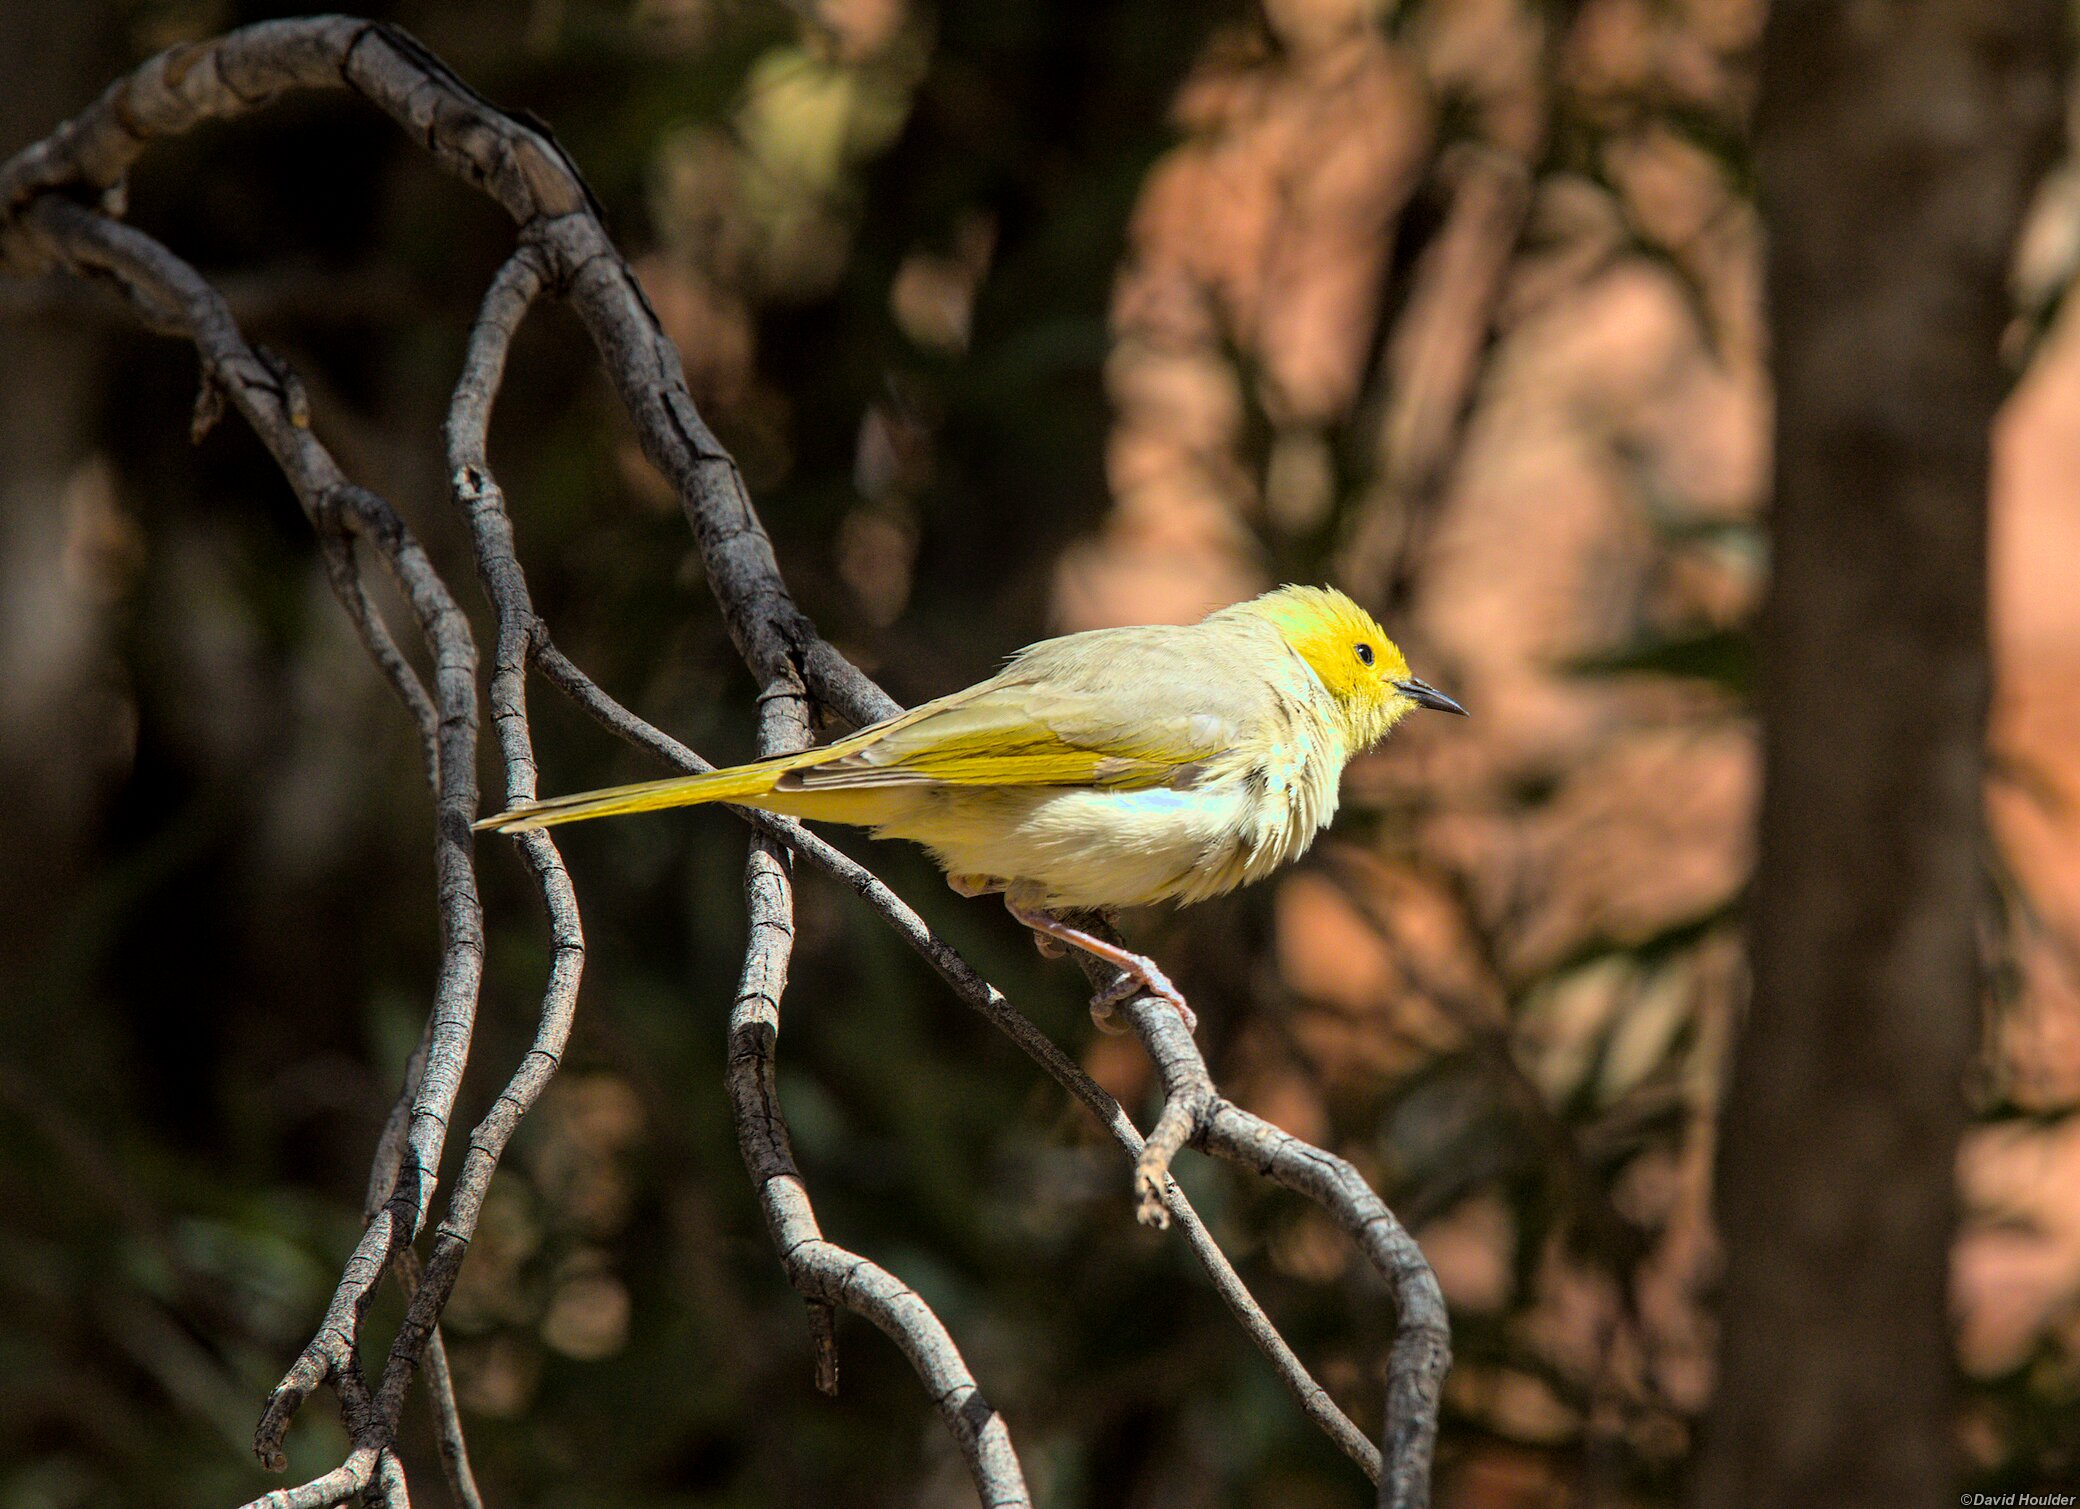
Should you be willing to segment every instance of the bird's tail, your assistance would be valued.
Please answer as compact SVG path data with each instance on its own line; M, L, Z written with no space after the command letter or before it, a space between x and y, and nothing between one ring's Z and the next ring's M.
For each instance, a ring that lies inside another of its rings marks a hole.
M739 801L768 793L786 765L779 762L760 762L719 770L573 794L532 803L490 816L473 824L473 829L515 833L600 817L717 802Z

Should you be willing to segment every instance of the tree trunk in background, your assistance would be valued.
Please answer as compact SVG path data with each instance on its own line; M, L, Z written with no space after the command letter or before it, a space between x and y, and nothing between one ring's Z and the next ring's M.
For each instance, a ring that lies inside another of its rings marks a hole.
M1754 994L1725 1110L1718 1200L1727 1255L1720 1378L1699 1486L1702 1509L1903 1509L1955 1505L1953 1351L1945 1304L1964 1078L1979 1023L1983 734L1989 682L1986 611L1989 427L2005 387L1997 350L2008 308L2006 278L2020 217L2054 149L2063 104L2064 20L2059 0L1777 0L1764 37L1757 137L1777 406L1772 585L1763 615L1764 788L1751 948Z

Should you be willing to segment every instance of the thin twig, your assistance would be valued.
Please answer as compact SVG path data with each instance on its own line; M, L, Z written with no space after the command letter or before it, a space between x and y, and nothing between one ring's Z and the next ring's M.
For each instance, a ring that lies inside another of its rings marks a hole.
M1386 1368L1387 1400L1383 1475L1377 1482L1380 1509L1419 1509L1429 1503L1429 1473L1439 1421L1443 1380L1450 1364L1450 1332L1442 1292L1418 1245L1349 1162L1299 1139L1233 1104L1217 1091L1196 1045L1173 1006L1144 994L1129 999L1122 1008L1158 1070L1166 1101L1157 1129L1182 1126L1177 1140L1241 1165L1314 1201L1341 1224L1393 1293L1398 1325ZM1168 1174L1170 1145L1152 1135L1135 1172L1145 1202L1153 1184ZM1117 969L1086 954L1078 958L1095 989L1106 990L1120 977Z
M446 1479L456 1509L484 1509L474 1478L443 1339L437 1328L429 1342L426 1359L429 1401ZM364 1222L372 1220L390 1198L403 1151L403 1139L429 1047L432 1017L407 1062L404 1081L388 1115L373 1163L363 1211ZM415 1253L407 1248L392 1266L408 1306L420 1284L421 1270Z
M427 1342L423 1363L428 1381L428 1397L445 1478L455 1509L485 1509L474 1475L441 1329L436 1326ZM422 1285L423 1273L415 1252L407 1249L392 1266L409 1309ZM383 1429L394 1435L397 1421L385 1420Z

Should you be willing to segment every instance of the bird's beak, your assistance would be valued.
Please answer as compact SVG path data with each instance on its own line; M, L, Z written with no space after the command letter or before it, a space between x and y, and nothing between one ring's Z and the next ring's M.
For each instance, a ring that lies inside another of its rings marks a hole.
M1397 690L1420 706L1447 712L1462 716L1469 716L1466 709L1452 698L1418 679L1411 678L1393 683Z

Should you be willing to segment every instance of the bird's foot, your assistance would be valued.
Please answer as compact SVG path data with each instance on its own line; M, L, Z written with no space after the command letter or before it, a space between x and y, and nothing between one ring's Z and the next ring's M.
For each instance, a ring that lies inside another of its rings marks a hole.
M987 875L975 873L948 873L945 878L950 888L963 897L973 897L1000 891L1004 888L1003 883Z
M1092 998L1091 1009L1094 1022L1103 1031L1117 1034L1128 1030L1116 1009L1127 1000L1146 994L1162 1000L1176 1009L1188 1032L1196 1033L1197 1018L1182 994L1152 959L1068 924L1042 910L1021 906L1007 895L1005 904L1017 919L1032 930L1041 953L1054 956L1073 946L1120 969L1122 976Z
M1101 1030L1116 1033L1128 1031L1127 1025L1121 1021L1118 1009L1128 1000L1144 994L1160 999L1177 1011L1188 1033L1196 1034L1197 1019L1182 993L1153 961L1141 955L1128 955L1133 963L1119 963L1123 973L1113 984L1094 995L1091 1004L1092 1018Z

